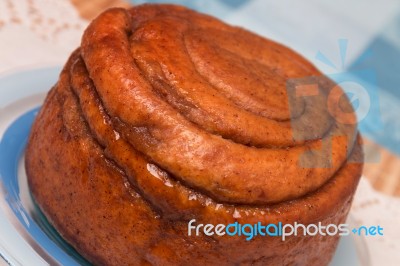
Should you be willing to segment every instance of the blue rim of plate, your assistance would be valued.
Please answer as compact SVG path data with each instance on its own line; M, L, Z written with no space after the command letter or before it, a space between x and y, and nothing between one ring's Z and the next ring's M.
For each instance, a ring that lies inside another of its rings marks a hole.
M34 202L33 198L31 198L34 208L33 213L27 210L21 202L19 184L18 163L23 156L32 124L40 108L34 108L19 117L8 127L3 136L0 143L0 176L2 181L3 187L6 192L5 199L18 221L42 249L57 262L63 265L90 265L90 263L86 260L70 245L66 242L62 238L48 221L37 205Z

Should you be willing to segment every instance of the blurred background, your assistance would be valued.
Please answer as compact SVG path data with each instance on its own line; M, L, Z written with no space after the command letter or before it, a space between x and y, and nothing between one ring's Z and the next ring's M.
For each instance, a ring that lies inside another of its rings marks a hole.
M180 0L161 1L127 0L94 0L90 1L70 0L0 0L0 76L31 67L58 66L63 64L71 52L79 45L81 35L90 20L107 8L117 6L126 7L147 2L166 2L180 4L217 17L231 24L237 25L284 44L298 52L314 63L321 71L339 83L348 94L359 116L359 127L365 139L366 163L363 177L352 211L358 222L386 224L388 237L381 239L367 239L373 265L397 265L400 261L400 230L396 227L400 221L399 205L400 189L400 0L384 0L380 1L368 0L303 0L299 1L279 0ZM0 103L10 102L13 96L0 87Z

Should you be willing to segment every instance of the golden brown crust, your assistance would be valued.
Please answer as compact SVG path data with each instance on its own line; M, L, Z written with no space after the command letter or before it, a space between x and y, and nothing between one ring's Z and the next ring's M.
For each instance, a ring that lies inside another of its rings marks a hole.
M85 32L80 49L73 53L65 67L56 86L52 89L33 127L27 151L26 166L32 193L41 208L60 233L88 259L97 264L124 265L153 264L202 265L217 262L222 265L241 264L295 264L322 265L328 263L337 243L337 237L291 237L286 243L276 238L256 238L248 243L239 237L187 236L187 221L194 218L200 223L295 223L339 223L344 222L361 173L362 163L347 163L363 161L355 124L342 124L333 119L326 107L327 93L324 88L333 84L325 78L320 79L321 95L313 100L300 100L290 111L286 83L288 79L321 75L312 65L289 49L239 28L229 26L217 20L177 6L163 5L143 5L130 10L112 9L99 16ZM330 140L332 154L311 152ZM309 168L301 165L300 158L311 164L330 167ZM294 136L294 126L307 134ZM301 156L308 151L310 156Z
M194 70L195 63L186 52L188 46L183 43L185 33L203 29L201 21L207 18L190 11L183 12L185 19L164 12L149 18L133 28L132 17L124 10L112 9L99 16L87 29L82 39L82 56L101 100L111 117L116 117L112 124L130 144L188 186L202 190L217 200L231 203L254 204L272 203L296 198L314 190L327 181L342 165L355 140L355 125L332 123L326 107L326 98L321 90L321 98L305 103L304 112L292 121L279 121L267 114L277 112L277 106L288 112L287 96L283 86L267 90L263 84L279 84L280 80L260 76L261 84L247 88L265 96L264 100L268 99L262 114L257 114L257 110L244 110L242 103L235 100L249 93L241 87L234 87L239 72L224 72L221 84L233 80L228 93L218 90ZM290 79L287 63L282 60L275 62L274 69L266 59L258 63L250 74L271 72L279 79ZM308 151L319 149L326 138L333 141L331 154L309 153L306 159L314 165L323 165L323 167L299 167L301 155ZM236 42L242 31L216 21L213 28L222 29L230 42ZM300 138L304 143L297 146L291 130L297 125L305 127L303 132L312 132L314 139ZM246 59L240 55L231 53L229 59L210 57L203 59L213 65L221 62L241 66L234 61ZM305 75L315 74L316 70L310 73L291 63L290 67ZM267 54L283 53L288 49L275 47L275 50L265 49ZM317 129L330 129L329 132L313 132L312 124ZM246 66L257 60L253 59L242 63ZM248 42L252 35L257 44L258 36L248 34ZM197 17L196 24L191 23L191 17ZM260 148L242 144L259 144ZM270 147L277 144L285 145L279 148ZM265 40L264 47L269 47L269 42ZM291 139L273 139L280 136ZM252 109L252 103L248 101L248 107ZM249 99L258 99L250 94ZM346 136L340 139L331 136ZM328 161L333 166L325 167ZM286 179L280 178L284 172ZM298 56L300 62L305 61ZM201 40L206 43L211 40ZM267 103L273 101L275 105Z

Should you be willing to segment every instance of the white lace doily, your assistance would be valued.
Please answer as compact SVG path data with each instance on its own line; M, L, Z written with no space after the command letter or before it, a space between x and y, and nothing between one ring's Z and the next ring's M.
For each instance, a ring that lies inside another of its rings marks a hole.
M87 22L79 17L78 13L70 2L65 0L1 0L0 3L0 72L7 71L21 66L57 64L62 65L66 60L69 54L79 45L82 32L87 24Z

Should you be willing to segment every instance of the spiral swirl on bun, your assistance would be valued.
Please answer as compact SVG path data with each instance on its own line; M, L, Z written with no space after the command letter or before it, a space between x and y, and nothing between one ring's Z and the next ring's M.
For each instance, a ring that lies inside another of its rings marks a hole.
M275 263L284 251L289 255L284 264L312 258L311 252L299 255L300 238L296 238L285 248L275 240L256 240L249 244L234 238L209 239L205 236L191 240L185 234L185 223L191 219L209 223L250 222L315 222L319 219L328 222L345 220L360 174L362 163L348 164L349 160L360 161L362 157L352 107L341 89L332 90L336 85L302 57L288 48L241 28L228 25L216 19L179 6L163 5L142 5L129 10L109 9L91 23L83 35L81 47L73 53L35 122L27 153L27 170L32 191L39 205L59 231L93 262L112 264L113 259L120 264L131 263L163 265L167 263L185 264L191 256L180 249L195 241L202 250L195 252L195 265L217 260L223 263ZM69 210L85 210L96 225L91 230L100 235L113 230L124 236L109 237L100 248L102 255L88 243L90 236L72 236L71 230L87 231L88 226L74 216L70 225L60 217L64 212L60 198L71 198ZM333 238L320 247L328 259L315 261L322 264L328 261L338 240ZM105 212L114 219L113 225L100 223L96 217ZM336 118L344 107L349 123ZM262 249L262 241L274 242L269 251ZM129 235L129 226L141 231L141 236ZM310 86L296 86L296 80L312 81ZM249 249L247 255L232 255L245 246ZM123 253L133 249L136 258L127 259ZM307 238L305 246L315 247L319 242ZM333 109L329 101L333 99L339 100ZM100 210L87 208L95 202ZM171 228L164 235L160 228ZM212 254L211 249L218 250L220 255ZM61 153L65 162L59 164ZM155 239L161 243L156 248ZM50 189L56 193L43 192ZM168 241L176 246L167 246Z

